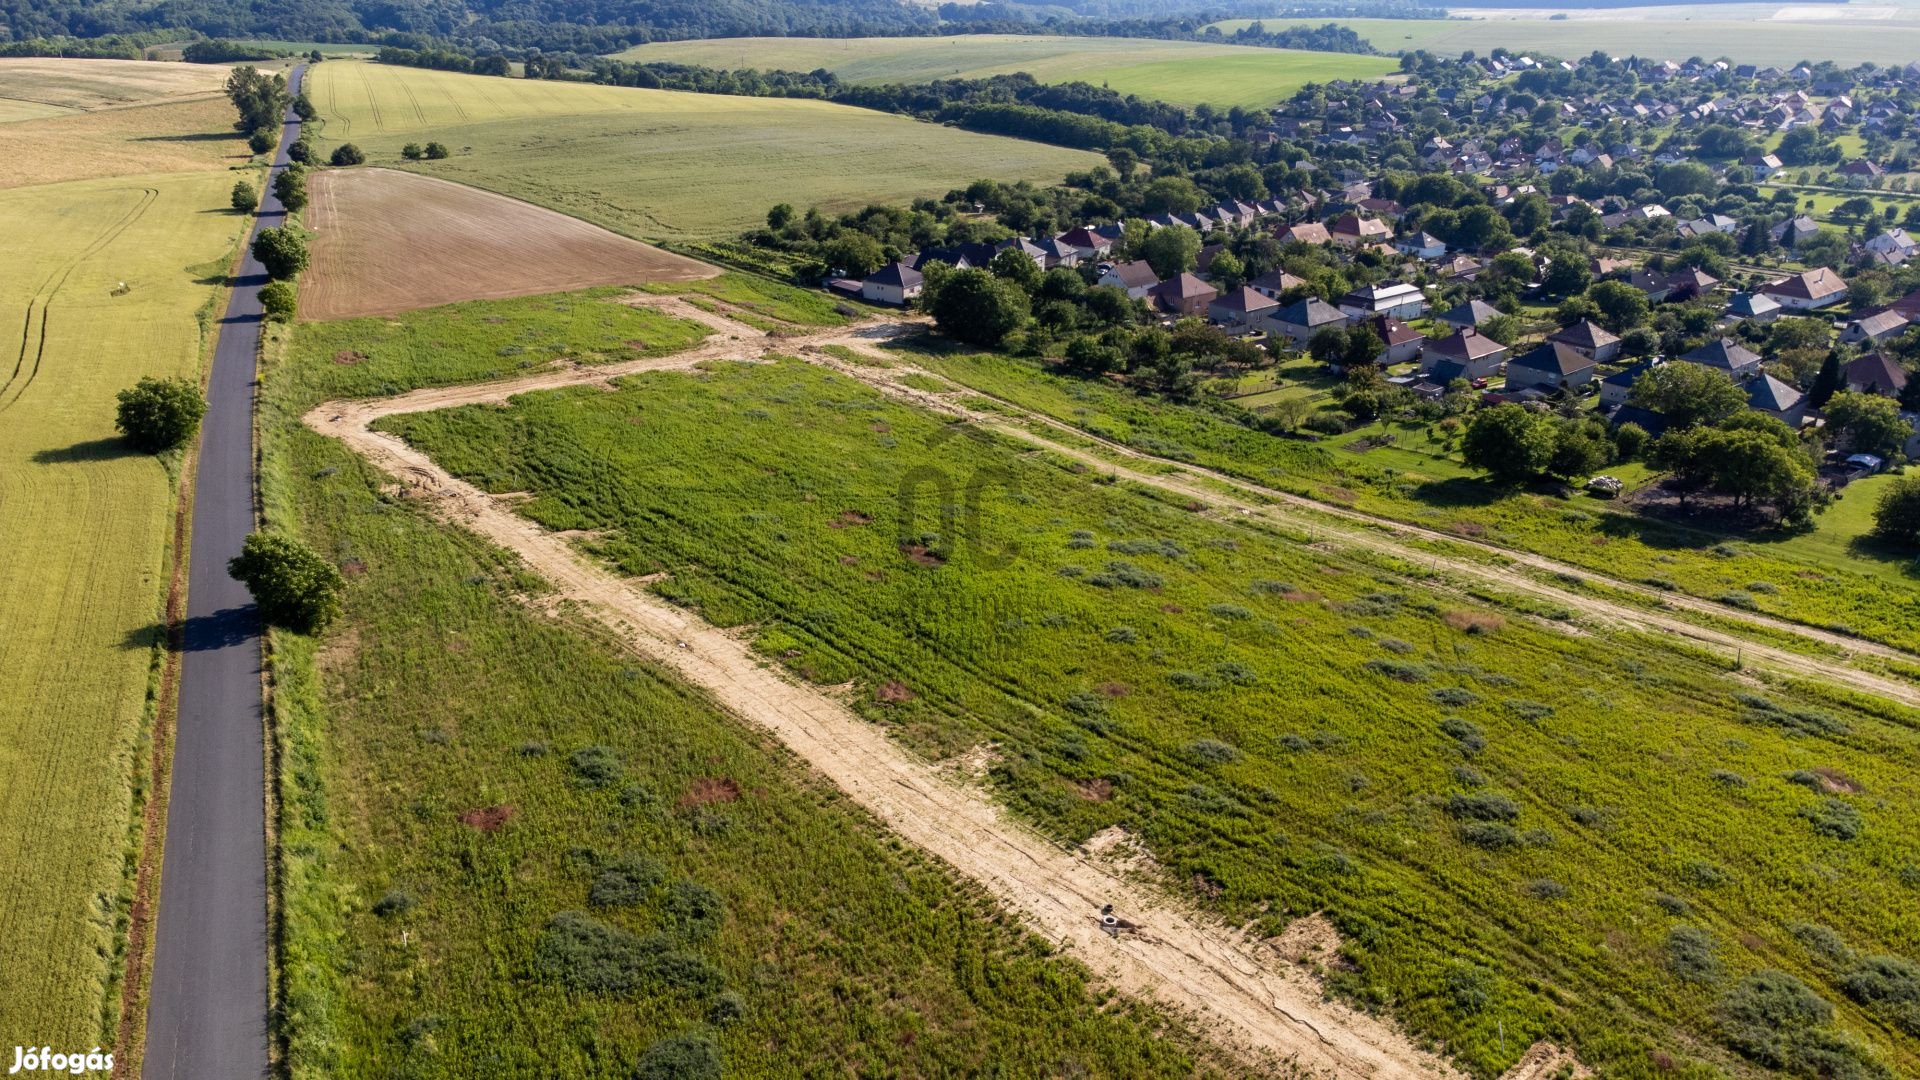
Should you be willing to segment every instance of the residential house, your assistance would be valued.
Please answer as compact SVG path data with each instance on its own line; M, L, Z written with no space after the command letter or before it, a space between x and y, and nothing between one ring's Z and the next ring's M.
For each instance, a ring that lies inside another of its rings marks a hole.
M1193 274L1184 272L1148 289L1147 297L1165 311L1178 315L1199 315L1206 312L1209 304L1219 295L1217 290Z
M1447 245L1438 238L1429 233L1423 231L1417 234L1402 237L1395 242L1394 248L1402 254L1424 260L1432 260L1444 258L1448 250Z
M1732 234L1739 230L1739 222L1735 219L1721 214L1713 213L1699 218L1681 222L1676 229L1678 235L1683 238L1692 238L1706 235L1711 233Z
M1754 410L1780 419L1796 430L1805 422L1808 405L1806 396L1797 389L1761 371L1747 385L1749 406Z
M1741 163L1749 169L1755 181L1761 181L1780 171L1783 165L1780 158L1772 154L1754 154L1742 159Z
M1268 272L1247 283L1251 288L1271 298L1277 298L1284 292L1307 284L1306 280L1277 269Z
M1376 361L1383 366L1408 362L1419 358L1427 339L1405 323L1389 316L1381 315L1368 320L1366 324L1384 344L1384 349Z
M1622 339L1588 319L1583 320L1557 330L1546 338L1547 343L1565 346L1597 363L1609 363L1619 355Z
M1378 313L1401 319L1418 317L1427 311L1427 300L1423 292L1415 285L1401 282L1386 282L1355 289L1339 299L1338 306L1348 317L1358 320Z
M1332 243L1332 237L1326 226L1317 222L1304 222L1299 224L1281 227L1275 231L1275 237L1282 243L1300 243L1322 245Z
M1481 299L1474 299L1462 303L1438 316L1439 321L1457 329L1468 327L1479 327L1489 320L1503 314L1497 307Z
M1355 247L1368 244L1390 242L1395 234L1390 226L1384 221L1354 213L1339 215L1328 230L1333 242L1346 247Z
M1817 234L1820 230L1819 224L1808 215L1800 215L1774 226L1768 232L1773 241L1790 249L1796 246L1801 242Z
M1563 344L1546 342L1508 362L1505 387L1508 392L1534 388L1550 393L1577 388L1589 384L1593 379L1598 365L1591 356Z
M1017 250L1026 255L1042 270L1049 268L1046 251L1037 244L1027 238L1013 238L1003 241L997 245L997 251L1011 250Z
M1784 309L1802 311L1819 309L1842 301L1847 295L1847 285L1834 271L1821 267L1763 285L1758 291L1772 299Z
M894 262L882 267L866 277L861 283L861 295L864 300L898 306L903 306L921 294L924 281L922 273L901 262Z
M1738 380L1748 375L1759 371L1762 361L1758 355L1732 339L1722 337L1681 355L1678 360L1696 364L1720 371Z
M1730 300L1727 307L1727 314L1736 320L1745 320L1764 325L1772 322L1778 317L1782 305L1763 293L1740 292L1735 294Z
M1063 244L1072 249L1081 261L1103 258L1111 253L1113 245L1111 240L1090 228L1083 226L1067 231L1056 238Z
M1249 285L1244 286L1218 296L1207 305L1207 318L1231 334L1242 334L1254 330L1261 316L1280 307L1278 301Z
M1149 291L1161 282L1147 262L1141 261L1106 264L1097 280L1096 285L1110 285L1123 289L1131 299L1144 299Z
M1895 228L1883 232L1867 240L1863 246L1866 251L1879 257L1881 261L1897 265L1912 257L1920 243L1908 235L1903 229Z
M1855 393L1870 393L1897 398L1905 388L1910 378L1900 365L1881 352L1872 352L1858 358L1849 363L1844 370L1845 385L1848 390Z
M1875 178L1884 175L1885 170L1873 162L1864 158L1857 158L1843 164L1837 171L1839 174L1852 177Z
M1468 379L1486 378L1496 373L1500 364L1508 358L1508 347L1481 333L1476 328L1466 327L1436 341L1429 342L1424 351L1422 373L1431 376L1436 365L1444 363L1458 364Z
M1602 409L1617 409L1627 402L1632 386L1647 372L1661 363L1657 358L1638 362L1621 371L1608 375L1601 380L1600 399Z
M1718 279L1697 268L1686 267L1669 274L1667 301L1681 301L1708 294L1721 283Z
M1850 344L1872 343L1878 344L1902 332L1910 325L1907 317L1896 310L1888 309L1873 314L1861 316L1848 322L1841 335L1841 341Z
M1645 294L1650 304L1658 304L1669 298L1674 287L1671 275L1650 269L1642 268L1634 271L1628 278L1628 283Z
M1315 297L1307 297L1288 305L1265 312L1260 318L1264 329L1271 335L1283 337L1295 348L1303 348L1315 332L1329 328L1345 328L1349 318L1338 309Z

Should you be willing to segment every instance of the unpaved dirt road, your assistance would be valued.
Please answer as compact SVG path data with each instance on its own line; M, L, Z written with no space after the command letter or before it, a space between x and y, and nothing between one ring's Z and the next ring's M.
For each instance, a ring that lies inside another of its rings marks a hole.
M1557 589L1474 560L1433 556L1404 542L1409 527L1340 529L1303 513L1338 510L1193 468L1167 476L1132 470L1098 454L1049 441L1013 423L896 381L914 370L887 356L888 368L850 364L822 350L827 344L871 352L876 342L920 331L920 324L904 321L777 338L670 298L634 299L702 322L720 332L696 348L675 356L600 367L566 367L504 382L425 390L385 399L323 403L303 418L312 429L340 440L417 493L436 514L516 553L549 580L574 612L609 627L638 652L672 668L738 716L768 730L900 836L986 886L1030 925L1124 992L1161 1001L1200 1019L1211 1035L1270 1072L1342 1078L1459 1077L1447 1063L1416 1048L1391 1024L1322 999L1318 984L1281 960L1272 947L1191 913L1154 887L1132 879L1120 864L1062 848L1009 817L976 786L906 752L828 693L788 680L736 640L579 554L569 542L513 512L513 499L492 496L447 474L426 455L370 426L384 416L505 400L520 393L605 382L633 372L685 368L709 360L758 360L777 351L826 365L898 397L1088 462L1106 471L1193 498L1227 515L1262 515L1298 528L1303 521L1326 539L1433 565L1436 571L1553 601L1606 623L1744 651L1750 660L1795 676L1820 677L1920 705L1920 691L1830 660L1765 646L1670 615ZM1572 1058L1542 1045L1513 1074L1531 1078ZM1110 938L1097 919L1106 903L1142 930ZM1478 545L1543 569L1597 575L1485 545ZM1151 456L1109 443L1109 452L1141 461ZM1821 632L1782 623L1785 629L1822 641ZM1076 429L1031 415L1028 419L1089 437ZM1385 523L1344 511L1370 526ZM1876 651L1850 639L1846 648ZM1249 497L1223 494L1222 484Z

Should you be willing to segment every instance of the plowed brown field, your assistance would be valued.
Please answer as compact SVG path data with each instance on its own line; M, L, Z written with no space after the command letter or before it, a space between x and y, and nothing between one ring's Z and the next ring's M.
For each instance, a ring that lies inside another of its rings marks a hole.
M695 280L718 275L718 269L525 202L433 178L383 169L317 171L311 178L306 226L315 230L312 270L302 277L301 317L316 320L387 314L467 300L496 299L606 285Z

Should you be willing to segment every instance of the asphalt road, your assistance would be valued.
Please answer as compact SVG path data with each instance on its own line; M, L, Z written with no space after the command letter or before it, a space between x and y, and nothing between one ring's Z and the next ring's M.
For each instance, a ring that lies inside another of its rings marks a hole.
M193 495L187 613L143 1073L146 1080L239 1080L266 1076L269 1064L267 871L260 628L250 595L225 569L256 525L253 421L264 271L249 251L244 255L215 347ZM283 224L285 212L269 189L264 194L254 230ZM276 173L288 164L287 147L299 136L299 120L288 112L272 170ZM304 68L296 67L290 83L297 94Z

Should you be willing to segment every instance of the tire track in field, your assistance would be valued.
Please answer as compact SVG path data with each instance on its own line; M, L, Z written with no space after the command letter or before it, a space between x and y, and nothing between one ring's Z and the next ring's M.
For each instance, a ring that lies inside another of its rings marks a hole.
M0 413L5 412L23 396L37 378L45 359L49 319L53 301L77 268L106 248L134 223L139 220L158 197L158 189L142 188L134 206L124 215L113 223L61 269L54 270L29 302L20 352L14 370L5 384L0 384L0 397L14 385L24 367L33 325L32 309L35 299L40 303L39 334L32 344L33 362L24 381L20 381L11 398L0 403Z
M403 75L399 81L402 90L406 96L414 114L423 128L430 126L428 121L420 105L413 87L408 76Z
M376 131L384 132L386 128L383 117L378 104L377 95L364 65L356 65L361 83L366 92L368 105Z
M351 134L351 118L338 107L338 80L333 78L327 78L326 86L327 110L328 114L327 121L330 124L337 121L341 127L341 136L347 136Z

